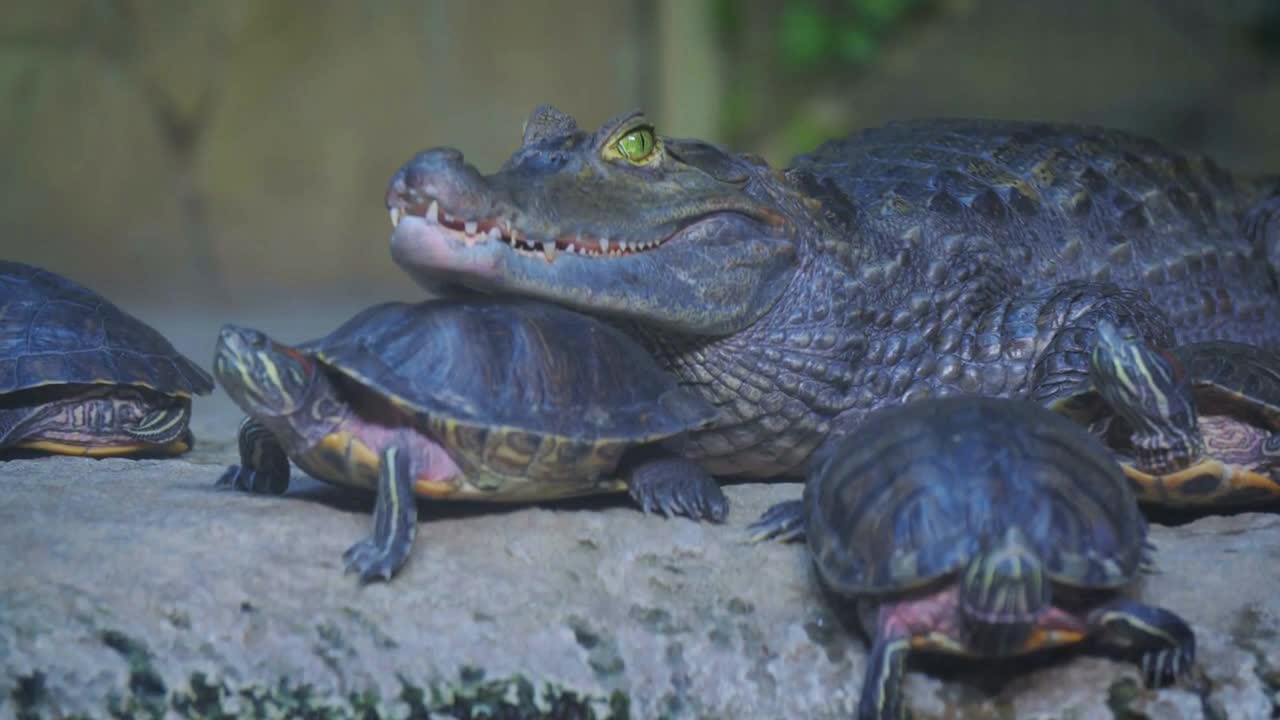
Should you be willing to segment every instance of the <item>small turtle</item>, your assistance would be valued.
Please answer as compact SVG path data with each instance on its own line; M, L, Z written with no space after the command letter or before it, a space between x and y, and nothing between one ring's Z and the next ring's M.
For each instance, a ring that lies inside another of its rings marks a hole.
M805 537L820 582L835 595L853 598L862 626L872 638L857 717L863 720L897 718L902 710L902 683L907 653L919 650L982 658L1012 656L1092 638L1140 654L1145 681L1152 686L1173 680L1194 664L1195 638L1187 624L1171 612L1121 597L1119 591L1133 579L1147 560L1146 525L1130 487L1105 446L1076 423L1030 401L989 397L959 396L915 401L874 411L857 433L835 440L812 467L801 500L775 504L752 527L760 536Z
M1094 429L1111 447L1142 502L1176 507L1241 506L1280 498L1280 356L1261 348L1228 341L1196 342L1165 351L1149 346L1131 332L1104 321L1097 329L1097 339L1091 356L1089 385L1051 404L1054 409Z
M358 571L362 580L389 579L408 558L418 515L413 496L490 501L533 501L626 490L648 511L721 521L727 513L727 500L715 480L698 466L653 446L715 421L717 410L680 386L634 340L600 321L554 305L514 299L481 297L380 304L362 311L328 335L294 348L274 341L259 331L229 325L222 328L213 365L220 384L248 416L239 430L241 464L229 467L219 484L259 492L282 493L288 488L290 458L310 475L331 483L376 490L373 534L345 553L346 569Z
M209 374L178 352L160 333L89 289L49 271L14 261L0 261L0 450L21 449L82 456L177 455L188 451L195 441L188 427L192 396L209 394L214 386Z

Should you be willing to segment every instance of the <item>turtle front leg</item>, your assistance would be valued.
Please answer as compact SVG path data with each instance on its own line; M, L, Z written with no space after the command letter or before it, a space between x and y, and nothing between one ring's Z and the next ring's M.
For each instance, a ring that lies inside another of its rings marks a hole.
M890 634L881 629L874 640L867 658L857 715L857 720L899 720L903 715L904 708L902 687L904 681L906 661L910 646L910 637L896 633Z
M669 457L640 461L631 468L627 484L629 493L646 514L656 509L669 517L674 514L684 515L694 520L706 519L716 523L723 522L728 512L728 501L721 487L709 473L698 465L686 459Z
M414 477L409 454L394 445L383 450L380 460L379 477L374 513L374 527L372 536L352 545L343 555L347 572L358 571L362 583L378 579L388 581L407 560L416 536L418 510L414 490Z
M288 457L278 439L263 425L251 417L246 417L239 426L238 441L241 463L230 465L217 482L215 486L261 494L283 494L288 488L290 477L290 466Z
M1087 621L1091 629L1098 633L1099 642L1139 654L1144 680L1148 687L1158 687L1170 683L1189 672L1195 661L1196 647L1194 632L1183 620L1170 611L1121 598L1109 602L1094 609L1088 614Z

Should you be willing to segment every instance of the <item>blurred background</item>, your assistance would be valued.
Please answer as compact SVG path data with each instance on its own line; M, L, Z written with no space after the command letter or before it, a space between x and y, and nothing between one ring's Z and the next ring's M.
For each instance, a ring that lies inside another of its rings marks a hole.
M518 145L522 122L536 103L551 102L590 128L618 112L643 107L666 135L702 137L785 164L792 155L853 128L921 115L969 115L1096 122L1125 128L1216 157L1241 172L1280 172L1280 0L539 0L7 0L0 12L0 257L38 263L74 277L125 304L167 307L191 304L235 308L277 299L305 308L306 296L416 296L389 259L383 193L389 175L416 150L436 145L456 146L484 171L492 171Z

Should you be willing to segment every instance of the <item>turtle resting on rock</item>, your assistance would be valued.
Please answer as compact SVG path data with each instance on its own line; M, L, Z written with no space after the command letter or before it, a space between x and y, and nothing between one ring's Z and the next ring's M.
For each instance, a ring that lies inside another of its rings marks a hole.
M1179 346L1167 352L1151 347L1130 330L1100 322L1092 355L1089 385L1052 403L1051 407L1099 431L1117 453L1117 459L1136 488L1139 500L1154 504L1186 507L1239 506L1280 499L1280 355L1249 345L1224 341L1206 341Z
M720 522L727 515L727 500L713 477L692 462L669 455L660 445L715 420L715 408L684 390L626 335L589 317L553 305L515 299L483 298L378 304L359 313L325 337L290 348L258 331L229 325L222 328L213 366L219 383L248 415L239 431L241 463L230 467L219 483L256 492L284 493L289 481L289 458L318 480L377 491L373 535L348 549L344 561L365 580L391 577L407 558L414 540L417 514L414 496L489 501L533 501L626 490L645 509Z
M195 442L189 427L192 395L207 395L214 387L209 374L179 352L157 331L95 292L62 276L28 264L0 260L0 451L18 449L82 456L178 455L187 452Z
M1173 613L1119 596L1147 560L1146 524L1124 475L1099 440L1069 419L1028 401L966 396L916 401L874 412L861 431L835 442L813 467L801 500L775 504L753 527L761 536L805 537L820 582L836 595L852 598L871 641L857 718L883 720L900 717L905 660L912 651L927 651L982 658L1011 656L1092 639L1138 655L1148 685L1162 684L1189 670L1195 659L1195 637L1190 627Z

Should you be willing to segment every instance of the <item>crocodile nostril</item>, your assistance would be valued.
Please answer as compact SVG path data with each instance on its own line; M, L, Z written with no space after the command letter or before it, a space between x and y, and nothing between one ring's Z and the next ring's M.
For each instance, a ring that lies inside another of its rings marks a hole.
M425 182L428 172L416 162L414 165L404 169L397 179L396 185L397 189L411 189L419 187Z

